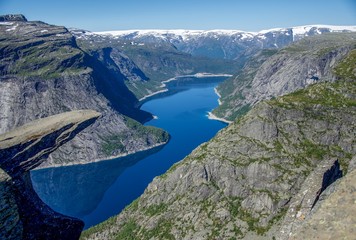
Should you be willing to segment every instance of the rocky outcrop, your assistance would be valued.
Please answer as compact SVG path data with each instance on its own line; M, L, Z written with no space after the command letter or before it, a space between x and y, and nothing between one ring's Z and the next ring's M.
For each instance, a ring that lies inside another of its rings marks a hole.
M289 46L278 51L264 50L250 59L242 70L232 78L220 85L217 89L221 96L222 105L213 111L215 115L229 120L233 120L237 117L245 113L255 104L262 100L269 99L287 94L306 87L308 85L322 81L334 81L333 68L355 48L356 38L356 34L352 33L340 33L338 34L327 34L305 38Z
M290 233L290 239L341 239L353 239L356 235L356 231L355 227L356 223L356 210L355 206L356 196L356 170L349 172L346 176L333 184L328 190L329 192L327 197L318 204L309 218L306 218L301 227L295 231Z
M94 111L86 110L69 112L37 120L29 123L4 134L0 135L0 217L1 221L0 230L0 239L78 239L84 224L81 220L65 216L55 212L42 202L32 187L29 171L44 162L49 154L73 138L81 131L96 121L100 114Z
M0 16L0 22L11 21L21 21L26 22L27 20L25 16L21 14L7 14L9 15L4 15Z
M50 156L49 160L42 163L41 167L89 162L99 159L106 159L110 157L127 154L147 149L166 143L168 139L168 134L160 129L142 126L141 123L152 117L149 113L137 109L138 100L128 89L124 82L126 72L120 72L125 66L118 68L118 72L113 72L110 68L78 47L75 39L66 28L47 24L42 22L35 22L5 21L0 26L1 37L0 46L0 99L0 133L4 133L15 127L20 126L35 119L49 116L70 110L85 109L92 109L101 113L102 117L91 126L80 133L70 142L66 143ZM116 57L116 65L123 59ZM135 68L126 70L129 72ZM132 78L132 74L126 78Z
M119 215L85 232L81 237L91 239L225 239L234 238L256 239L277 237L284 218L288 219L291 213L299 218L305 213L310 213L322 190L340 176L340 170L346 172L350 160L356 153L354 139L356 113L354 95L355 83L345 81L334 83L321 83L274 100L259 103L246 115L219 132L212 140L200 146L183 160L175 165L165 174L154 179L142 196L128 207Z
M340 168L339 162L335 159L331 158L332 159L327 159L321 162L310 175L306 178L299 191L292 199L289 204L289 208L281 224L281 227L275 235L277 236L277 239L287 239L291 236L293 232L299 232L299 229L305 219L309 217L315 205L319 200L320 196L324 191L324 190L338 179L342 177L342 172Z

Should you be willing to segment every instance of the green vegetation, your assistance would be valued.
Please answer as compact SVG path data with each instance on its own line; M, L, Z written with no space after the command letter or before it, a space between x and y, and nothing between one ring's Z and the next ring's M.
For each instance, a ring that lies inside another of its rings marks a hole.
M128 205L125 209L132 211L136 211L137 210L139 205L138 206L139 200L139 198L135 199L130 205Z
M123 143L123 139L125 139L126 138L122 135L111 135L111 136L104 138L104 142L102 144L102 151L108 156L112 155L115 152L124 152L126 149L124 144Z
M213 113L217 116L226 118L228 120L233 121L237 118L242 116L246 114L251 108L250 104L242 105L235 102L240 101L246 99L243 93L243 89L248 89L251 87L250 85L256 74L259 67L270 57L276 54L279 51L275 49L264 49L254 56L253 56L247 61L242 69L236 74L232 77L220 84L217 89L221 96L222 104L215 109L214 109Z
M145 207L144 213L145 215L150 216L158 215L163 212L168 208L168 205L166 204L162 203L158 205L151 205L146 208Z
M212 112L217 116L232 121L245 114L248 110L243 100L245 99L244 93L248 92L251 87L251 83L256 75L257 72L262 64L268 59L271 63L280 56L283 57L297 56L298 54L301 56L305 55L313 59L313 58L322 60L324 58L329 54L333 54L334 51L342 47L353 48L356 46L356 33L332 33L328 34L318 35L302 39L280 50L264 50L249 59L244 66L242 70L229 79L218 86L218 90L221 96L222 104ZM335 68L335 74L342 79L356 79L356 69L355 65L356 59L356 50L353 50L350 55Z
M280 107L292 109L292 108L303 109L307 110L314 106L318 105L326 107L341 108L348 108L356 106L356 99L349 95L344 93L348 92L352 94L356 94L356 86L355 82L345 81L339 81L334 83L323 83L315 84L304 89L299 90L285 96L270 101L271 104L274 104Z
M84 239L89 237L91 235L95 233L100 232L108 228L116 223L116 217L114 216L105 221L90 228L82 232L80 239Z
M133 221L135 220L130 220L126 222L118 233L115 234L115 239L120 240L131 240L140 239L136 237L136 230L140 229L139 228L138 225Z
M142 228L140 230L140 238L138 239L146 240L153 239L151 238L166 240L175 240L175 238L171 232L173 226L173 222L170 220L165 219L161 217L157 224L154 228L149 230Z
M334 70L334 72L339 78L347 80L356 80L356 49L355 49L350 52L350 53L346 58L342 60Z
M353 155L340 147L338 143L325 145L323 135L333 136L334 127L341 124L341 114L349 116L353 119L355 115L356 99L355 69L356 51L354 50L337 65L334 72L340 80L333 83L321 82L290 94L272 99L261 104L257 109L266 110L267 114L256 115L256 111L246 114L250 109L249 105L240 106L232 110L231 107L236 99L243 100L244 96L240 91L224 98L225 103L216 111L232 111L237 120L208 143L203 144L181 162L177 163L161 176L161 180L168 178L169 174L184 164L194 163L209 166L208 159L214 159L214 163L220 161L221 165L216 164L215 168L235 168L234 172L246 174L233 177L241 184L239 191L243 192L243 197L235 197L229 196L229 189L223 189L218 169L208 182L202 177L202 182L193 184L192 188L188 187L186 195L173 196L176 201L183 201L197 209L201 218L206 218L205 226L209 230L207 239L217 239L224 236L224 232L233 231L236 235L231 239L243 237L246 231L252 231L260 235L264 234L284 218L288 209L288 204L270 212L264 208L258 212L251 209L243 208L243 201L251 194L268 196L274 206L285 202L294 196L290 196L299 190L302 180L306 178L322 160L330 157L338 159L345 175L348 164ZM183 236L196 231L190 222L177 226L176 222L166 216L175 216L174 210L166 214L170 209L168 203L164 200L157 204L141 209L136 201L126 209L140 215L137 218L139 226L129 221L123 226L117 236L144 239L174 239L172 232L181 231ZM262 140L244 133L239 129L252 121L262 121L278 128L275 138ZM250 184L249 165L257 163L262 163L266 169L273 168L270 178L276 185ZM247 87L251 78L256 73L251 68L248 73L241 73L239 82L236 77L222 84L219 89L229 94L241 87ZM324 51L316 47L308 46L309 41L320 41L316 38L304 41L284 50L289 53L313 50L312 52L323 55L334 49L330 47ZM207 197L197 203L192 197L195 189L202 189L209 194L213 193L214 197ZM220 208L229 211L222 221L217 215ZM148 220L157 222L150 224L151 229L147 229L142 221ZM290 187L290 191L282 192L278 187ZM265 51L266 58L276 53L272 51ZM325 47L329 43L321 41L320 45ZM331 34L326 38L340 39ZM253 63L260 66L265 60ZM131 127L136 128L135 123L128 123ZM149 197L145 196L142 201L149 201ZM252 158L250 154L260 153ZM128 235L128 231L134 232L134 235ZM222 150L230 151L225 154ZM225 228L229 224L230 230ZM268 222L262 221L268 219Z
M161 82L177 76L194 74L199 72L220 73L228 73L232 74L236 72L240 65L235 61L215 58L199 57L179 51L171 44L162 42L160 45L147 43L143 45L131 44L131 41L121 40L119 42L115 42L110 39L101 38L99 43L99 41L94 44L91 43L87 40L79 40L78 43L87 53L91 55L103 48L114 48L118 49L130 58L145 74L150 79L147 81L124 81L130 91L132 91L138 99L139 99L153 92L162 90L162 84Z
M356 40L356 33L345 33L341 34L337 33L326 33L326 34L310 36L311 37L304 38L282 49L281 51L282 53L313 54L317 56L322 56L340 47L354 44Z
M148 134L149 135L154 138L155 141L159 143L161 142L162 143L167 142L169 139L169 134L165 131L159 128L154 127L150 126L145 126L134 120L128 117L125 117L125 123L128 128L131 129L135 130L137 137L141 137Z
M122 133L119 135L113 135L107 136L102 138L103 142L101 146L101 149L104 154L108 156L113 155L117 155L117 153L124 153L126 150L125 145L125 141L128 135L129 136L135 139L146 139L147 143L151 142L164 143L169 140L169 134L165 131L159 128L154 127L150 126L145 126L134 120L130 118L125 116L124 119L125 124L127 127L127 131Z
M21 76L39 76L44 79L57 78L63 74L70 75L74 75L85 72L90 71L89 68L84 67L83 63L85 54L80 49L73 47L69 41L71 35L67 34L67 39L60 38L50 41L45 39L39 39L35 38L31 39L23 39L23 41L15 40L10 37L5 41L0 44L0 49L3 53L3 61L7 61L14 62L6 69L6 74L17 74ZM18 59L15 61L12 59Z

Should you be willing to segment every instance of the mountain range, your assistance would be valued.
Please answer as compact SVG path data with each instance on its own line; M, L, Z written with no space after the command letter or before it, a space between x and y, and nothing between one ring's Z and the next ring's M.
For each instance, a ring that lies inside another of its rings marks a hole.
M82 109L92 109L89 119L80 130L67 131L77 121L76 117L60 128L46 128L46 141L37 133L29 134L30 142L15 142L12 147L21 148L21 158L5 147L0 147L1 161L1 199L0 217L8 223L0 228L0 236L10 236L17 240L24 236L33 239L45 232L35 230L37 224L45 229L42 217L51 225L56 215L40 201L34 192L28 177L28 170L37 167L47 167L90 162L133 153L161 146L169 141L169 134L163 130L142 125L153 116L139 109L141 100L165 90L164 81L183 75L193 76L198 73L229 74L234 75L216 88L220 98L220 106L212 113L232 122L212 139L201 145L183 160L173 166L164 174L155 178L142 195L120 214L84 232L82 239L282 239L298 239L298 232L314 234L313 229L327 232L336 238L351 237L356 220L351 214L356 195L345 189L346 182L354 188L355 165L355 137L356 27L319 25L267 30L256 33L231 30L196 31L190 30L145 30L94 32L57 26L38 21L29 21L22 15L0 15L0 132L3 145L16 140L8 131L17 133L16 127L37 125L35 119L44 118L41 123L50 125L56 117L47 118L58 113L56 127L63 117L81 115L65 112ZM59 225L54 221L52 234L59 231L60 236L70 236L70 227L77 238L83 226L82 221L61 216ZM338 211L329 207L335 203L340 203L344 197L352 204L340 204L343 208ZM68 138L63 139L58 129L69 134ZM16 166L11 164L11 159L16 159ZM37 216L36 221L31 222L32 216ZM332 222L325 228L323 222ZM35 126L35 130L41 132L41 128ZM344 225L332 224L343 221ZM25 147L33 142L31 149Z
M353 208L352 201L356 200L356 195L350 191L345 191L345 180L355 176L355 124L356 114L355 33L333 33L325 35L314 36L303 39L277 51L265 52L251 60L242 70L243 80L237 75L221 85L228 84L231 90L241 89L254 96L257 101L244 112L239 114L229 126L222 130L208 142L202 144L181 161L172 166L166 173L154 179L139 198L132 203L121 213L82 233L82 239L257 239L301 239L298 234L302 231L306 237L309 233L316 237L328 235L352 240L353 232L352 227L356 222L355 217L347 213ZM278 88L278 84L274 89L280 91L266 102L264 93L273 82L286 84L291 87ZM342 202L344 198L353 200L338 210L338 204L332 207L330 202ZM322 69L318 79L312 79L315 69ZM231 104L227 107L232 113L236 111ZM255 83L248 87L246 83Z
M308 26L303 26L287 28L278 28L260 31L261 32L248 32L236 30L209 30L205 31L201 30L135 30L119 31L93 32L101 36L109 36L116 40L122 40L133 41L130 43L139 45L152 43L157 45L162 44L171 44L180 51L191 54L195 56L203 56L217 58L232 59L236 59L247 56L257 50L264 49L276 49L281 48L295 41L297 41L305 37L310 36L333 32L356 32L356 26L340 26L318 25L312 25ZM80 37L84 38L93 33L85 33Z

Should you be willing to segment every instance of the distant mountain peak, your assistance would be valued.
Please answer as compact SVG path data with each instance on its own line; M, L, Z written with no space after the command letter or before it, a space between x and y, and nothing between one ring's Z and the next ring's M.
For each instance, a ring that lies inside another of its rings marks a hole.
M304 26L299 26L284 28L278 28L268 29L257 32L253 32L237 30L218 29L210 30L198 30L176 29L169 30L159 29L141 29L125 30L107 31L95 32L93 33L101 35L124 36L129 36L127 35L136 36L145 36L149 35L162 36L171 35L184 36L188 35L192 36L197 35L207 35L211 34L228 35L244 34L253 37L257 35L265 34L273 32L284 32L292 30L296 34L304 34L312 30L325 29L334 32L356 32L356 26L347 26L325 25L306 25Z
M18 21L27 22L27 20L25 16L21 14L9 14L5 15L1 15L0 18L0 22L13 21Z

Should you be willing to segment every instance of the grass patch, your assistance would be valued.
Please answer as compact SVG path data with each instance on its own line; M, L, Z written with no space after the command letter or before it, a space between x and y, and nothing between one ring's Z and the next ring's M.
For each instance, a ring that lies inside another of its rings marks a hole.
M136 231L139 230L139 226L132 220L129 220L129 221L125 223L119 232L115 235L115 239L120 240L132 240L139 239L136 234Z
M122 141L125 137L122 135L114 135L107 137L104 139L104 143L102 143L101 148L104 154L108 155L107 156L115 154L115 152L124 152L126 149Z
M167 204L161 203L162 204L155 205L151 205L145 208L144 210L144 214L148 216L153 216L158 215L163 212L167 210L168 206Z
M346 58L345 58L334 68L334 72L339 78L347 80L351 79L352 80L356 80L356 49L355 49L351 51Z
M272 105L289 109L293 109L294 108L307 110L312 108L313 106L318 105L326 107L341 108L345 108L356 107L356 99L349 94L344 93L349 93L356 94L356 84L353 82L339 81L334 83L320 83L312 85L304 89L299 90L285 96L269 101Z
M108 229L108 228L116 223L116 217L114 216L105 221L90 228L86 230L81 233L80 239L85 239L92 235L96 233L102 232L104 230Z

